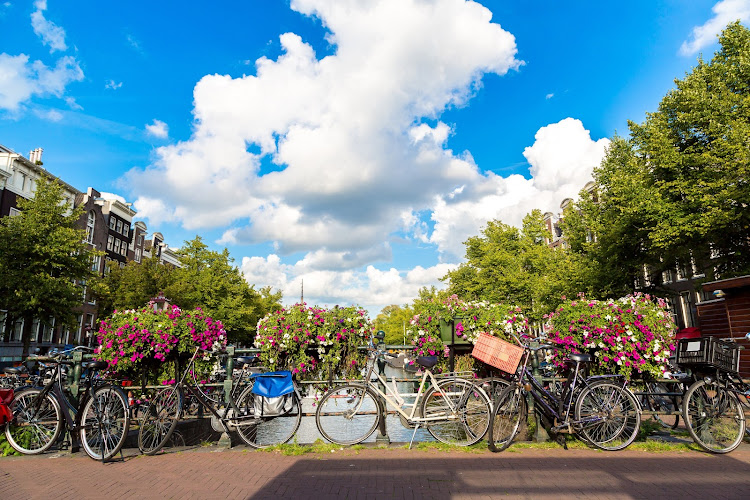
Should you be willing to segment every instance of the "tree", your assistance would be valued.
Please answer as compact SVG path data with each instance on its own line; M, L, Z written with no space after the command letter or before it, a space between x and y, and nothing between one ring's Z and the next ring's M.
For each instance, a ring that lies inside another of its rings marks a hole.
M580 259L564 250L555 250L549 247L544 239L547 234L541 211L535 210L524 218L522 230L496 220L490 221L479 236L470 237L465 243L467 262L447 274L443 279L449 282L448 293L452 293L464 300L482 300L520 306L531 320L539 320L558 303L563 294L586 290Z
M36 182L35 197L28 199L18 198L19 215L0 219L0 308L6 310L8 318L24 320L22 339L24 356L28 355L34 319L72 327L76 324L75 310L82 302L82 284L96 275L91 271L92 259L96 254L85 242L85 232L75 227L83 212L83 207L73 208L66 204L62 187L58 181L40 177Z
M281 292L273 292L269 286L257 291L246 281L238 268L232 265L233 260L226 249L220 252L210 250L199 235L192 240L187 242L177 251L182 267L178 268L160 264L157 259L144 259L141 264L132 262L121 269L113 269L104 281L100 295L107 306L107 311L126 309L138 309L161 291L173 303L185 309L201 308L208 316L223 323L230 342L248 344L252 341L259 320L270 311L280 308Z
M629 123L630 138L614 138L602 163L594 172L598 199L584 198L578 206L582 218L572 221L566 236L580 242L583 231L591 231L598 237L593 244L572 246L597 267L598 286L602 292L624 293L632 289L634 280L646 264L650 276L658 278L661 271L678 266L688 268L693 265L706 272L706 280L750 273L750 158L750 31L737 22L729 25L719 37L721 47L709 63L699 60L698 65L663 98L657 111L649 114L643 124Z
M406 331L414 314L414 310L408 306L390 305L383 308L374 321L374 330L382 330L386 333L385 340L386 344L395 345L401 345L406 343Z

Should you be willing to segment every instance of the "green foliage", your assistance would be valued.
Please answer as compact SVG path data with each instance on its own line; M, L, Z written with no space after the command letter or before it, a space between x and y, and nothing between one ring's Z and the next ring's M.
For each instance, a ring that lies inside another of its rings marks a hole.
M385 343L391 345L404 345L407 341L406 332L406 328L414 314L413 308L407 306L403 307L396 305L390 305L383 308L381 312L375 319L373 323L373 327L376 331L381 330L385 332Z
M82 213L82 207L72 209L65 201L62 186L57 182L41 177L36 181L35 197L28 199L18 198L19 216L0 218L0 309L6 310L9 318L22 318L26 320L23 334L24 352L28 353L33 318L54 319L57 325L75 326L76 321L75 307L80 306L82 294L81 283L94 277L91 267L92 257L96 255L84 241L86 232L76 227Z
M197 235L193 240L185 243L178 253L182 268L177 268L160 264L157 259L144 259L141 264L133 262L121 269L115 268L104 280L102 298L107 310L139 308L162 291L174 303L185 309L203 308L204 313L223 323L230 342L237 344L251 344L258 321L269 312L280 308L281 292L273 292L269 286L256 291L245 279L238 267L232 265L233 260L226 249L221 252L210 250Z
M259 321L255 346L261 349L261 361L271 370L287 369L293 372L298 378L321 379L336 377L359 377L366 362L366 352L357 349L368 344L372 336L371 322L365 311L356 307L336 307L329 309L303 304L296 304L290 307L279 309L267 315Z
M598 188L597 199L584 199L579 205L582 219L568 229L578 234L571 239L580 241L581 225L598 236L595 244L574 246L596 269L596 287L602 295L624 293L646 263L657 282L660 272L676 265L689 267L693 261L697 268L705 271L707 280L747 274L750 270L750 180L750 66L750 31L736 21L729 25L720 36L720 49L708 64L702 60L662 99L657 112L649 113L643 124L630 123L630 138L614 138L603 162L593 173Z
M174 370L166 367L165 363L179 360L183 362L189 359L198 347L206 351L226 347L226 333L221 322L212 319L199 309L184 311L174 305L165 310L155 310L150 305L139 310L116 311L111 317L101 321L98 336L99 345L96 350L97 358L108 362L110 371L122 376L137 380L142 379L144 373L150 381L159 378L164 379L167 374L174 375ZM206 375L213 364L210 353L199 355L199 361L195 364L201 376Z
M544 314L556 306L561 295L588 289L586 285L586 274L582 259L577 254L550 248L544 238L550 236L544 225L543 216L539 210L535 210L526 216L521 230L496 220L488 222L481 236L470 237L465 243L467 262L447 274L443 279L449 282L448 291L465 300L515 304L521 307L532 321L540 321Z

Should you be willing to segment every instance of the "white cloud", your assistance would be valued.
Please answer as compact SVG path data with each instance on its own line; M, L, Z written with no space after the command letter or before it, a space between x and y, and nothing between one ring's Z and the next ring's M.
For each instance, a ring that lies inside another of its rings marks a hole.
M36 10L31 15L31 22L34 33L42 39L43 44L48 45L51 53L55 51L63 51L67 50L67 46L65 42L65 33L64 29L56 25L44 17L44 12L47 8L47 4L46 0L37 0L34 4Z
M455 265L441 264L426 268L419 266L409 271L400 271L394 268L379 270L372 266L368 266L362 271L332 271L313 269L309 267L306 258L292 265L284 265L279 256L272 254L267 257L244 257L240 267L248 282L252 284L269 285L274 289L282 291L285 303L290 304L299 301L304 285L304 299L306 303L330 306L337 305L359 305L367 308L373 317L384 307L391 304L408 305L418 294L419 289L425 286L445 287L440 280L448 271L455 269Z
M684 56L694 55L703 48L715 43L719 34L728 24L737 20L744 22L750 20L750 0L722 0L715 4L712 9L714 16L701 26L694 27L691 33L690 38L683 43L680 48L680 54Z
M110 79L106 82L105 83L105 89L117 90L118 89L122 87L123 83L121 82L114 82L116 81Z
M479 176L470 184L446 196L440 197L432 213L435 227L430 239L447 255L455 258L463 255L465 248L463 243L469 236L477 235L488 220L499 219L508 224L520 226L523 217L533 209L557 212L563 198L574 197L592 177L593 168L601 162L610 140L604 138L594 142L579 120L567 118L559 122L543 127L536 133L534 145L526 148L523 153L530 165L530 180L515 174L504 179L492 173Z
M69 108L75 110L83 110L83 107L77 103L75 99L72 97L65 97L64 99Z
M514 36L491 21L492 13L478 3L452 0L385 0L374 2L351 0L293 0L290 7L304 14L317 17L327 29L336 53L318 60L311 46L293 32L279 36L283 54L274 61L263 56L255 62L256 74L239 78L219 75L205 75L194 88L195 131L189 140L157 149L157 161L147 169L130 171L126 181L139 193L173 207L175 216L188 228L225 225L245 219L251 223L228 231L222 240L240 243L274 242L282 254L319 249L335 253L362 252L380 245L404 225L403 215L431 209L439 195L482 178L470 157L458 157L444 147L451 127L435 120L447 107L464 105L480 85L484 74L502 74L519 66ZM261 176L262 158L284 168ZM248 143L260 146L260 156L247 151ZM199 190L205 195L197 203L193 194ZM156 189L169 184L170 190Z
M3 52L0 56L0 109L17 112L21 105L27 102L35 95L44 97L50 95L61 97L67 85L72 82L83 80L84 76L76 60L70 56L59 58L54 68L49 68L40 61L29 62L29 57L23 53L14 57Z
M35 114L42 119L54 122L60 122L63 118L63 114L56 110L49 110L45 111L39 110L34 110Z
M168 137L168 125L164 122L157 119L154 119L152 123L145 126L146 132L150 135L155 137L164 139Z
M134 208L138 213L138 218L148 219L150 224L158 226L166 222L173 222L175 218L173 210L166 206L161 200L145 197L138 197L133 203Z
M555 94L553 93L548 93L547 95L546 93L545 99L547 99L548 100L553 98Z
M119 201L124 204L125 203L127 203L126 199L122 196L113 193L105 192L100 192L100 197L106 200L114 200Z

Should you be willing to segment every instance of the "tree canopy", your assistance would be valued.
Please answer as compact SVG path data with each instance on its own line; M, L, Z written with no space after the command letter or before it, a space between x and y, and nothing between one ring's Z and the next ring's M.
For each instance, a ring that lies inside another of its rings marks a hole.
M59 182L41 177L36 181L36 189L34 197L30 199L18 198L19 215L0 218L0 309L7 310L8 326L16 319L24 319L23 335L24 355L28 354L34 318L74 327L76 321L75 309L82 303L82 284L96 275L92 271L92 257L99 255L84 242L85 232L75 226L83 212L83 207L73 208L66 203L63 194L63 189Z
M633 280L647 264L651 275L656 276L665 269L695 266L705 272L707 280L750 273L750 70L750 31L737 22L729 25L719 37L720 49L708 64L702 60L663 98L656 112L648 114L644 124L629 123L630 137L613 139L602 164L593 172L597 187L596 199L584 196L578 206L580 214L571 214L567 235L573 242L581 242L583 231L591 231L598 236L592 244L573 245L574 250L584 253L598 269L598 288L618 292L633 288Z
M222 322L230 342L249 344L254 336L258 322L267 312L280 308L281 292L273 292L269 286L257 290L248 284L238 267L232 265L233 260L226 249L220 252L209 249L199 235L187 242L177 251L182 267L178 268L161 264L155 259L143 259L141 264L131 262L122 269L115 268L104 279L102 296L106 298L108 311L140 308L161 291L173 303L185 309L201 308L207 315Z
M549 235L544 225L543 216L539 210L535 210L524 218L522 230L496 220L490 221L479 236L470 237L466 242L466 262L447 274L443 279L449 282L448 291L464 300L481 300L520 306L531 320L538 320L558 304L562 295L586 289L583 269L576 255L561 250L557 251L549 247L544 237Z

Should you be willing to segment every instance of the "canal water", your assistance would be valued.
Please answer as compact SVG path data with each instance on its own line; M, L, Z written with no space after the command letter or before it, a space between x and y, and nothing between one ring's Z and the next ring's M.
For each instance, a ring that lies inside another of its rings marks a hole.
M327 441L319 434L315 421L315 399L312 395L303 399L303 414L313 414L309 416L303 416L300 427L294 439L299 444L310 444L318 440ZM391 442L402 442L409 443L415 430L406 428L402 425L398 414L389 413L386 419L386 432ZM385 372L387 378L412 378L413 374L408 373L402 369L386 365ZM396 382L397 389L402 395L416 392L415 384L411 382ZM419 428L414 437L414 442L435 441L426 429ZM378 429L364 442L375 442L378 433ZM412 403L415 397L407 398L406 403ZM394 408L388 405L388 412L395 412ZM405 413L410 414L411 407ZM392 382L388 382L391 387Z

